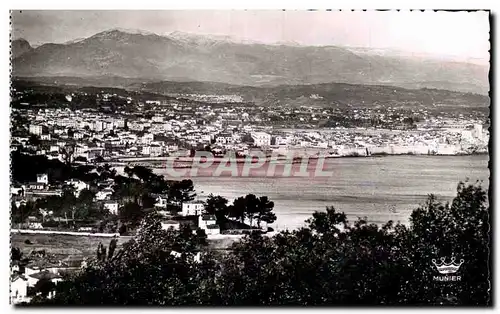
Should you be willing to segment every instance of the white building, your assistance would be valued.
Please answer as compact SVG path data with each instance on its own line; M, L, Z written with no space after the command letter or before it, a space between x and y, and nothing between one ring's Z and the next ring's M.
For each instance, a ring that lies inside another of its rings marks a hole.
M165 221L161 222L162 228L162 229L167 230L171 228L173 228L175 230L179 230L180 228L180 223L177 221L167 220L169 221Z
M162 208L166 208L168 203L167 202L167 198L165 197L159 196L156 198L156 202L154 206L157 207Z
M22 187L12 187L11 185L10 190L11 197L12 196L17 195L15 196L22 194L24 191ZM17 204L15 205L18 207L20 207Z
M156 115L152 117L152 121L155 122L163 122L163 116L157 115Z
M35 125L31 124L29 127L29 133L37 135L41 135L43 130L43 127L40 125Z
M43 229L42 223L37 221L29 221L28 224L28 228L31 229L36 229L38 230Z
M25 302L29 302L30 298L27 297L28 280L23 276L21 275L15 275L11 280L10 291L11 303L14 304Z
M480 139L484 138L483 137L483 128L481 124L474 124L474 130L473 134L475 138Z
M254 141L254 144L257 146L269 146L271 143L271 135L264 132L253 132L252 131L251 136Z
M46 173L42 173L44 174L37 174L37 183L49 184L48 183L48 174Z
M208 225L205 230L205 233L208 235L216 235L220 234L220 229L219 225L213 224L215 225Z
M275 145L288 145L290 142L289 138L288 138L281 136L276 136L275 139Z
M159 145L146 145L148 146L143 146L142 150L142 154L144 155L151 156L155 157L160 156L163 154L163 147Z
M148 134L144 134L141 139L141 143L144 144L148 145L151 144L151 143L154 139L154 135L151 133L146 133Z
M43 140L49 141L51 139L51 135L49 134L40 134L40 139Z
M59 146L55 145L51 145L49 149L49 152L59 152L60 148Z
M104 123L102 122L104 121L95 121L93 125L93 130L94 130L98 132L103 131L105 127Z
M200 215L198 219L198 227L203 230L204 230L207 235L213 235L220 234L220 228L216 223L216 217L213 215Z
M83 189L88 189L89 187L89 185L81 180L71 179L65 182L65 183L70 186L72 186L75 188L76 192L76 196L78 197L78 196Z
M201 215L201 214L204 209L204 205L201 203L183 203L182 206L182 212L181 212L183 216L197 215Z
M208 226L216 224L216 219L215 215L200 215L198 218L198 227L205 230L207 227Z
M216 136L216 143L220 144L224 144L233 143L234 141L232 134L226 133L222 133Z
M119 206L118 202L109 200L104 202L104 208L108 210L110 214L115 215L119 214L118 213L118 210Z
M113 193L114 192L112 188L106 188L102 190L97 192L95 197L97 201L98 200L105 200L109 198Z

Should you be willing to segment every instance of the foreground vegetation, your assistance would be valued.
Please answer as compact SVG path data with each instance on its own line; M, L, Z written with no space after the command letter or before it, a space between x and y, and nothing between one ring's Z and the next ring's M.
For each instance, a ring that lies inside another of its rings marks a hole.
M316 212L308 222L308 226L291 232L281 232L270 238L255 233L232 245L230 253L217 256L212 253L203 254L200 263L194 257L206 244L205 235L193 233L187 226L179 231L163 230L154 216L146 216L137 235L120 249L99 247L98 257L79 273L57 285L55 299L34 299L33 304L75 305L312 305L490 305L490 229L489 206L485 192L480 185L459 183L456 196L451 203L441 204L432 196L421 206L412 212L410 226L388 223L381 227L359 220L353 223L348 222L345 215L330 207L324 212ZM464 259L463 263L457 273L461 281L447 282L436 281L434 277L440 275L431 261L442 257Z
M164 176L155 174L151 168L139 166L124 168L124 174L119 174L108 164L100 165L86 164L82 165L68 161L64 163L58 160L49 160L46 156L31 155L21 151L11 152L13 185L19 187L36 179L38 173L48 173L50 187L60 191L60 195L55 194L29 200L16 206L14 198L11 203L11 221L16 228L20 228L31 216L39 220L44 228L51 228L61 230L78 230L79 226L91 226L93 231L126 234L133 233L146 214L163 209L175 216L181 209L183 203L195 200L196 194L193 181L189 179L177 181L164 179ZM272 224L277 218L274 212L274 203L265 196L258 197L252 194L237 198L231 205L227 199L220 196L209 195L205 203L205 214L215 215L222 231L236 229L260 229L262 223ZM113 191L109 198L116 201L119 205L118 213L111 213L104 206L104 200L96 201L96 194L108 187ZM69 180L78 180L88 185L77 194L73 185L68 184ZM167 201L167 208L156 208L157 197L164 197Z

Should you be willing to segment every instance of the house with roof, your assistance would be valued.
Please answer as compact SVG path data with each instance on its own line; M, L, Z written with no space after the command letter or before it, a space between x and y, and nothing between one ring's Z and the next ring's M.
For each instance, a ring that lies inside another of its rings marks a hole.
M198 227L203 230L204 230L207 235L211 235L220 234L220 228L218 224L217 226L215 215L200 215L198 218Z
M50 141L51 139L51 135L47 133L45 134L41 134L40 136L40 140L46 141Z
M162 221L161 224L163 230L167 230L171 228L173 228L175 230L179 230L180 228L180 223L179 221L167 220L166 221Z
M166 196L158 195L156 199L156 203L154 205L155 207L162 208L166 208L168 204L168 200Z
M108 200L104 201L104 208L108 210L110 214L114 215L118 215L119 204L118 201L114 200Z
M48 174L46 173L40 173L42 174L37 174L37 183L49 184L48 183Z
M89 187L89 185L83 181L76 179L71 179L66 181L65 180L65 184L69 186L73 186L75 188L76 192L76 196L78 196L82 190L90 188Z
M204 229L207 236L213 235L217 235L220 234L220 226L216 224L211 224L213 225L209 225Z
M202 229L206 229L207 226L210 225L216 224L216 219L215 215L200 215L198 218L198 227Z
M215 140L217 144L226 144L234 142L233 135L229 133L221 133L217 135Z
M38 191L45 190L47 186L46 185L45 183L34 182L30 182L23 186L24 191L25 190L34 191Z
M182 208L181 215L184 216L189 216L194 215L196 216L201 214L204 209L204 207L203 203L199 202L186 202L182 204Z
M27 217L26 221L28 229L43 229L42 223L37 217L33 216L28 216L30 217Z
M20 186L11 186L10 188L10 192L11 196L22 196L24 192L23 188Z
M17 304L25 302L29 302L31 298L30 299L27 295L28 287L28 281L27 279L24 275L20 274L15 274L11 276L10 283L10 299L12 304Z
M108 199L111 197L114 191L111 187L107 187L97 192L95 196L96 200L100 200L100 201Z
M150 144L152 145L146 145L142 147L142 154L147 156L151 156L155 157L160 156L163 154L163 147L155 143Z
M151 144L152 141L154 141L154 134L150 133L148 133L144 134L141 138L141 143L144 144L148 145Z

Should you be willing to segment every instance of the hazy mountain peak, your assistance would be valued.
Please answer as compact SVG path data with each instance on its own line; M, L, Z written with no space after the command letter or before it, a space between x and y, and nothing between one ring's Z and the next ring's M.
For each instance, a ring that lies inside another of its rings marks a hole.
M76 39L70 40L63 43L64 44L66 45L71 44L77 43L85 40L87 38L78 38Z
M221 42L229 43L246 44L262 44L259 42L245 39L241 39L237 38L227 35L205 34L200 34L178 31L174 31L166 35L170 38L180 41L185 42L189 42L201 44L203 43L210 44Z
M138 35L149 36L154 35L158 36L158 35L152 32L151 32L135 29L115 28L111 28L113 29L106 30L96 34L90 37L91 38L109 38L109 39L122 36L125 35Z
M28 41L22 38L21 38L14 40L11 42L11 46L12 58L15 58L33 49Z
M275 46L276 45L293 46L299 47L297 46L302 46L302 45L294 41L290 41L286 40L288 41L282 41L276 42Z
M478 92L483 93L489 91L488 68L472 64L412 57L390 56L384 51L367 52L357 49L332 46L314 47L302 45L297 49L298 43L288 43L243 45L251 41L238 40L228 36L210 36L181 32L174 32L162 36L148 32L137 30L111 29L97 34L74 45L63 45L46 44L35 49L19 42L18 47L13 42L13 72L19 76L40 76L63 75L81 76L112 75L133 78L150 78L168 80L180 78L190 81L215 81L243 85L287 85L339 82L354 84L382 84L414 88L426 87Z
M180 41L187 42L206 42L227 41L232 41L230 36L207 35L178 31L175 31L168 34L167 37Z

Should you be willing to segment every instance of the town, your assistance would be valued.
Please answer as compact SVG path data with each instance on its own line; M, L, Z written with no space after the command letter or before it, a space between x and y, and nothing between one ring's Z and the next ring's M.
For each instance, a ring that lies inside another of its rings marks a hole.
M75 161L89 162L96 161L120 161L129 158L141 158L192 155L192 150L204 150L208 148L215 154L223 154L227 151L233 151L239 155L246 155L254 148L268 153L275 152L285 155L291 151L298 155L317 155L320 150L332 156L367 156L379 154L437 154L448 155L486 153L489 138L487 113L475 112L465 115L459 112L432 112L428 109L416 107L412 110L392 107L376 108L318 108L313 106L287 107L257 107L246 104L230 103L194 103L181 99L177 101L139 100L114 94L98 93L94 96L107 106L121 101L124 105L123 110L106 111L107 107L74 109L42 106L21 102L25 93L19 92L20 105L13 109L13 117L23 117L16 125L21 125L12 131L11 149L16 150L18 145L41 144L32 153L62 160L61 149L71 149ZM78 95L65 95L69 103Z

